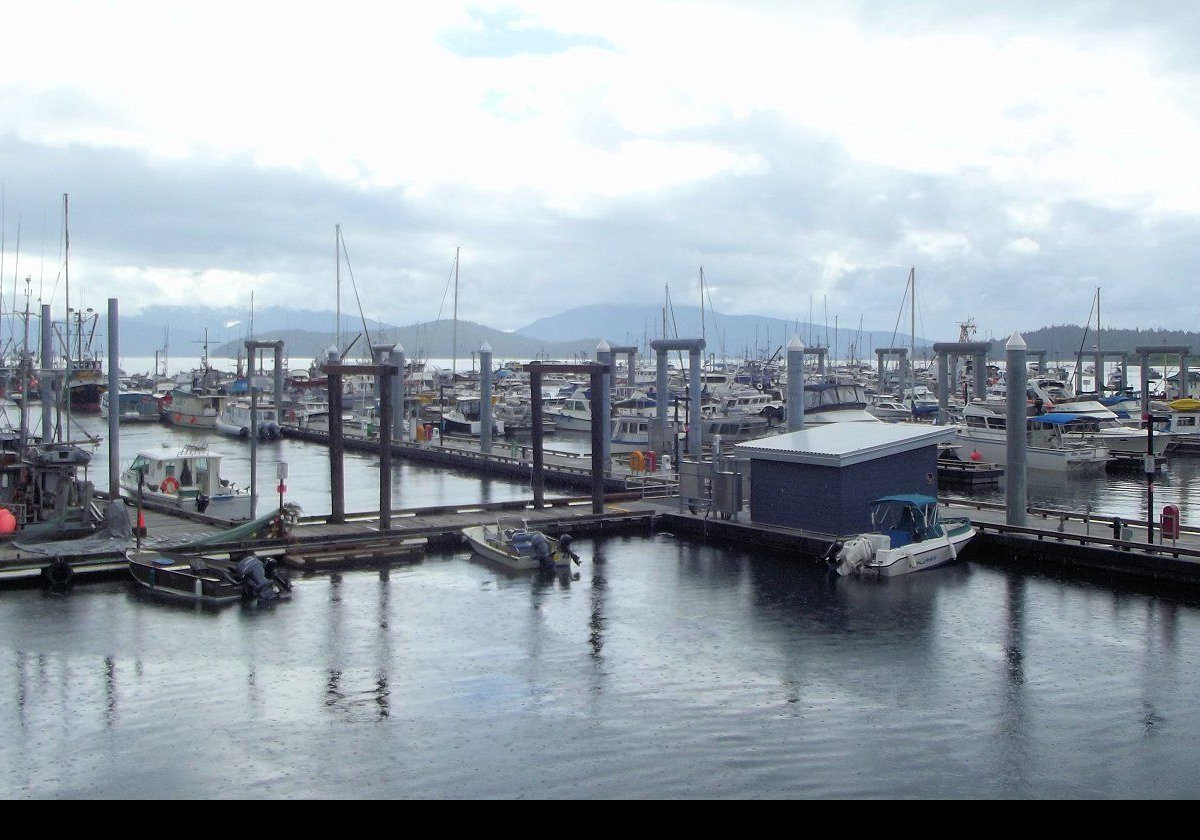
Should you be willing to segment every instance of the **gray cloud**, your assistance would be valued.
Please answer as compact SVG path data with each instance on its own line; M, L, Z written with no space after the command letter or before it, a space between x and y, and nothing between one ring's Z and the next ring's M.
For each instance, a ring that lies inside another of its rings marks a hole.
M1147 292L1192 286L1200 250L1196 219L1180 218L1152 223L1134 213L1051 199L994 183L980 172L940 178L854 163L831 141L807 135L770 116L756 116L705 135L708 142L757 155L765 164L756 174L727 174L659 194L615 201L587 214L556 211L534 194L440 188L416 198L396 189L356 189L304 172L256 167L251 161L155 162L135 153L79 147L53 148L0 138L0 179L6 183L10 243L17 212L24 224L22 265L28 267L39 249L37 227L47 225L47 256L57 255L58 195L71 192L73 251L102 275L78 278L100 298L119 292L126 308L147 304L145 289L114 287L103 271L118 266L168 266L198 273L210 269L282 275L284 283L261 291L261 303L327 310L333 309L333 224L342 222L367 315L400 324L436 317L456 244L464 246L459 312L465 318L510 330L585 302L661 301L663 285L670 282L676 301L695 303L697 269L703 265L720 311L807 320L810 294L820 319L825 295L843 325L888 330L895 321L909 265L918 266L919 335L950 337L958 320L974 315L986 335L1085 319L1095 285L1104 286L1108 324L1194 328L1198 313L1184 300ZM1044 204L1047 224L1021 224L1010 209ZM842 254L846 265L834 271L831 254ZM668 140L698 140L684 132ZM229 290L249 298L249 288Z

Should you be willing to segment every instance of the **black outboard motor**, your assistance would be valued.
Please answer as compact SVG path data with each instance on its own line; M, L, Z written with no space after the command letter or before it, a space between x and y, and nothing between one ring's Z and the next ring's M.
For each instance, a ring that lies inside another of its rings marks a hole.
M272 581L268 579L264 565L260 558L254 554L248 554L238 563L237 571L242 580L247 593L261 600L274 600L277 596Z
M559 551L572 559L576 565L580 565L580 559L571 549L573 539L571 535L564 533L557 538Z

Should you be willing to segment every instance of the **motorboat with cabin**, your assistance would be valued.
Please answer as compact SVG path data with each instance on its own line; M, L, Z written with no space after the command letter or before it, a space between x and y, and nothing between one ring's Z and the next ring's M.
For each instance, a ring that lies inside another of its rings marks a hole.
M118 393L118 415L120 423L139 422L161 422L161 408L159 396L148 390L123 390ZM100 414L103 419L108 419L111 395L106 391L100 398Z
M145 450L138 453L128 469L121 473L119 481L123 493L130 499L141 498L166 507L205 515L231 523L251 520L251 496L249 490L238 488L220 475L222 456L210 452L204 446L186 445L173 455Z
M886 496L871 502L871 518L873 531L833 544L826 556L827 562L840 575L890 577L938 567L953 561L977 532L967 517L941 517L937 499L929 496L912 494Z
M458 399L453 409L443 414L442 419L445 433L478 437L485 427L484 414L481 397L463 397ZM494 437L504 435L505 429L503 421L495 418L493 410L488 412L491 428L490 434Z
M162 400L162 416L168 423L178 426L203 429L215 429L217 421L229 399L228 395L207 389L198 391L175 387Z
M1065 426L1076 418L1072 415L1042 415L1027 418L1027 464L1029 468L1071 473L1075 474L1104 469L1112 459L1109 449L1102 445L1070 439L1064 433ZM958 426L957 435L961 450L968 453L971 460L1005 465L1007 458L1007 420L1004 407L975 400L963 408L963 420Z
M252 428L256 428L256 434L259 440L277 440L281 433L275 406L269 404L257 406L257 423L253 422L251 406L247 400L228 401L217 419L215 428L219 432L228 436L244 439L248 439Z

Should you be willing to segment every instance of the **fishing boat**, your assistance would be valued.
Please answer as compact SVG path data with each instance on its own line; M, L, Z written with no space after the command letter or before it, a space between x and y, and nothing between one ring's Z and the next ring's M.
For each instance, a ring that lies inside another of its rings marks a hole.
M494 525L482 525L465 528L462 532L464 540L481 556L517 571L565 567L573 561L578 565L579 559L570 551L571 537L565 533L556 539L529 528L526 520L516 517L499 518Z
M277 569L273 558L264 560L251 553L238 560L207 556L187 557L151 551L143 551L130 554L128 565L132 577L142 586L157 594L211 606L221 606L242 601L274 601L291 597L291 582Z
M246 401L239 400L226 404L216 421L215 427L217 431L228 436L248 439L252 427L257 428L257 437L261 440L277 440L280 436L280 427L276 411L273 405L258 405L257 410L257 426L252 421L250 404Z
M142 390L129 390L120 392L118 396L118 414L120 422L159 422L161 418L161 407L159 397L150 391ZM110 407L110 394L106 392L100 396L100 414L103 419L108 419Z
M639 449L646 449L649 445L649 438L650 418L634 416L620 416L611 419L611 445L612 451L633 451Z
M173 425L205 429L214 429L218 418L224 409L228 396L206 389L198 391L175 387L162 400L162 417Z
M176 454L164 454L147 451L140 452L120 477L120 487L129 498L140 498L171 508L193 513L199 513L228 522L248 521L251 517L251 496L248 490L241 490L220 476L221 456L209 452L205 446L186 445Z
M481 399L477 397L459 398L453 409L443 415L444 430L447 434L466 435L478 437L485 426L483 419L484 412L481 403ZM504 423L493 415L489 418L491 422L491 435L495 437L505 434Z
M863 534L842 542L835 542L826 557L830 565L841 576L852 574L863 576L890 577L940 566L955 560L962 549L977 533L967 518L941 518L937 499L929 496L913 494L886 496L871 503L871 519L874 532Z

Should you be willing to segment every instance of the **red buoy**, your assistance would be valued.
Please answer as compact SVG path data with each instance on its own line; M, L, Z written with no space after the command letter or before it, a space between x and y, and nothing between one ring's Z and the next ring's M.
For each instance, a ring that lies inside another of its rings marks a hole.
M974 450L971 454L971 460L977 462L982 461L982 455L978 450Z

